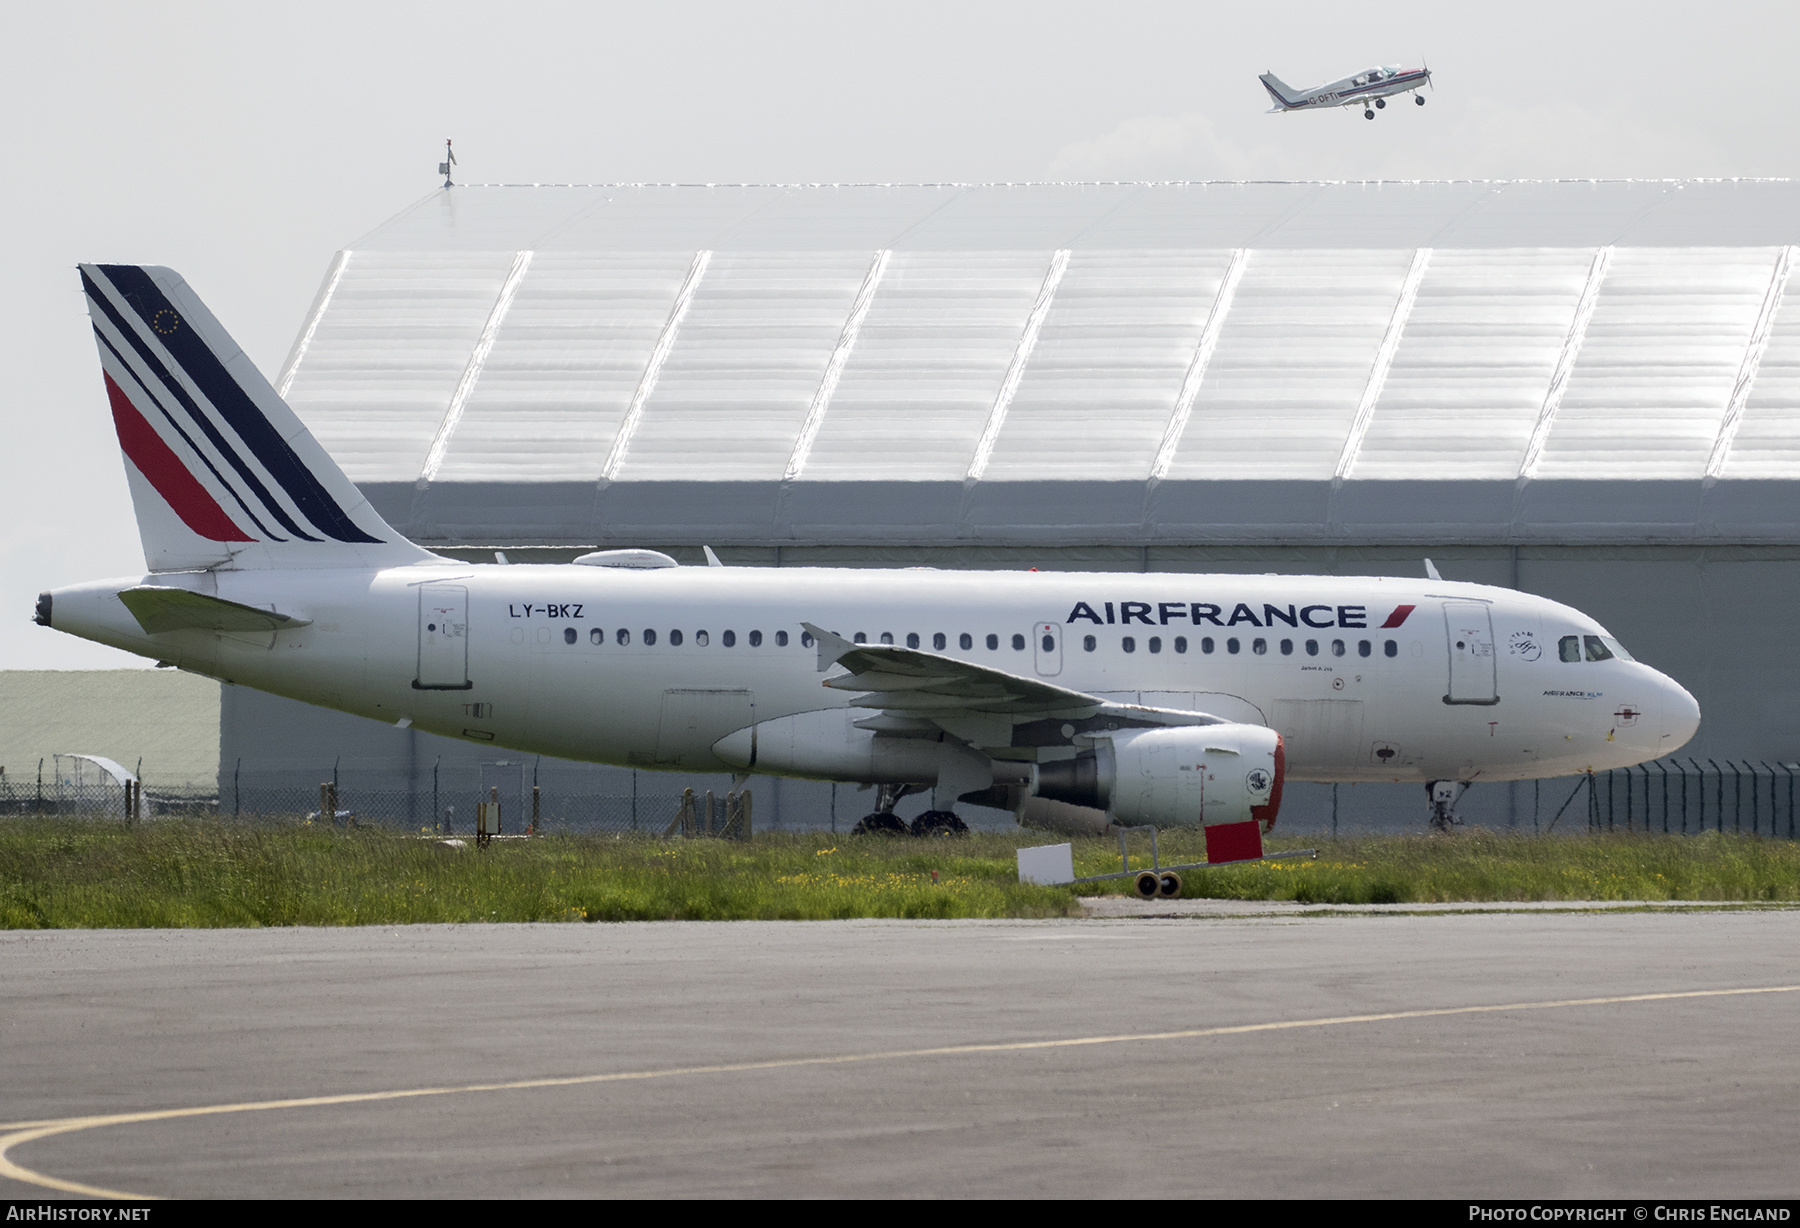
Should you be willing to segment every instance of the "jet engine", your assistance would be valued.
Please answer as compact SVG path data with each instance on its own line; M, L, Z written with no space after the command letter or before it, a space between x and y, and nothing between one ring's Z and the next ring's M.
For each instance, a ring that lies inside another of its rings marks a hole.
M1071 759L1038 763L1032 788L1034 796L1102 810L1118 825L1199 826L1205 828L1209 862L1261 856L1261 835L1274 825L1279 810L1285 769L1284 745L1278 732L1260 725L1228 724L1124 730L1096 736L1093 749L1079 752Z

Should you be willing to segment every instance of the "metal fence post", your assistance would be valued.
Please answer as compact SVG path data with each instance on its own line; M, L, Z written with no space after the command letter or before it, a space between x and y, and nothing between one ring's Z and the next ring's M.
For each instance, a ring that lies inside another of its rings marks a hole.
M1708 762L1716 775L1716 785L1715 796L1716 808L1715 819L1716 829L1722 833L1723 809L1723 772L1715 761L1709 759ZM1704 813L1702 809L1702 830L1704 830ZM1702 779L1702 801L1704 795Z

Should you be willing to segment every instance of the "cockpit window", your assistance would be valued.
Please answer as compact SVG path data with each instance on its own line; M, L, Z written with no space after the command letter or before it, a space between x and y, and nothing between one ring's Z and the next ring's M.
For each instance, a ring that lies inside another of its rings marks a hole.
M1600 661L1611 659L1614 655L1610 649L1603 641L1602 637L1590 635L1583 637L1586 650L1586 659L1591 662Z
M1579 662L1581 658L1580 636L1563 636L1558 643L1558 652L1560 661L1568 663Z
M1623 646L1618 640L1609 636L1601 636L1601 641L1604 646L1611 650L1611 654L1616 658L1627 661L1634 661L1635 659Z

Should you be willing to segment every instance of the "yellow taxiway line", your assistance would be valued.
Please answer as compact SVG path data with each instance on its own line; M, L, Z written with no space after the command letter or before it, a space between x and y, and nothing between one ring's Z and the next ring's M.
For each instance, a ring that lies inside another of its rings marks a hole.
M1086 1046L1192 1039L1344 1025L1494 1013L1800 992L1800 984L1744 988L1652 993L1375 1013L1157 1032L1117 1034L1034 1041L985 1043L768 1060L649 1070L294 1098L5 1123L0 1126L0 1176L80 1196L130 1200L152 1200L161 1196L131 1193L59 1179L20 1166L7 1157L11 1148L43 1138L103 1127L262 1111L358 1104L460 1094L578 1086L630 1081L973 1054L1039 1051Z

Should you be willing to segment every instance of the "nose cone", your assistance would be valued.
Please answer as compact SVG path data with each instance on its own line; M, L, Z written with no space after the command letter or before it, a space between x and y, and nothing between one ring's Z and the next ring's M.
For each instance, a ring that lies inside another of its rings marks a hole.
M1659 743L1656 753L1658 757L1670 755L1691 740L1697 730L1700 720L1700 710L1694 697L1683 687L1672 679L1661 675L1661 723Z

